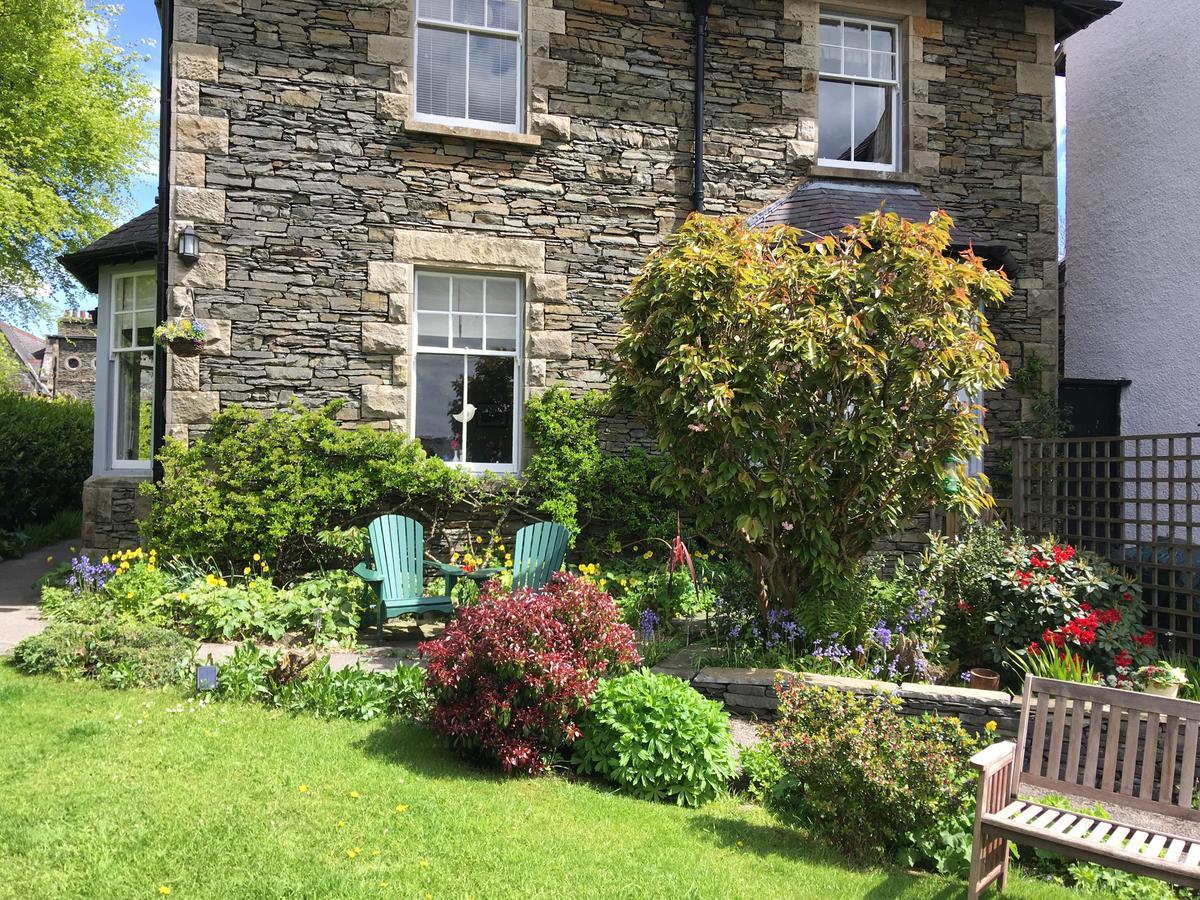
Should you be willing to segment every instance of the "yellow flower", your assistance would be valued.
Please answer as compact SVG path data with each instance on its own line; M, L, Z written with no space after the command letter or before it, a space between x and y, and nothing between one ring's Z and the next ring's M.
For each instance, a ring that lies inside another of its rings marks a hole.
M147 566L147 571L155 571L156 569L155 565L152 563L148 563Z
M639 547L638 545L634 545L632 549L635 553L639 552Z
M179 592L176 597L181 601L187 600L187 594L184 592Z
M337 824L337 828L342 828L346 827L346 823L347 824L345 820L339 820Z
M103 556L101 562L106 565L109 564L110 560L109 556Z
M381 851L378 847L372 851L372 856L379 856L381 855Z
M166 885L160 885L157 892L161 895L170 895L172 891L171 887Z
M245 566L243 572L244 575L250 575L251 571L251 569L249 566Z
M409 808L408 804L398 804L395 808L396 812L402 813L406 812Z
M477 544L482 543L482 537L480 536L475 536L475 541Z
M421 859L419 862L420 867L425 868L429 868L429 861L426 859Z
M997 731L997 723L993 720L986 722L984 727L987 732L991 733Z
M301 784L297 790L301 793L307 793L309 789L306 784Z
M263 572L265 572L269 571L268 563L264 562L263 562L261 567Z
M653 552L648 550L643 555L643 559L648 560L653 559Z
M221 578L223 579L219 579L218 584L221 588L227 587L227 583L225 579Z
M346 854L348 858L353 859L358 855L358 851L354 848L346 849Z
M350 798L357 799L360 797L360 793L356 790L352 790L349 794Z
M261 561L261 556L259 553L255 553L252 557L253 561L257 562Z
M744 841L740 840L738 841L737 841L736 845L739 849L744 847Z

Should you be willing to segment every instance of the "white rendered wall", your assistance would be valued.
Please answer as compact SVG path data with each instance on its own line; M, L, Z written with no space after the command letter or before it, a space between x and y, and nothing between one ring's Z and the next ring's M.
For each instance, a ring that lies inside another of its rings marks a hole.
M1067 41L1067 253L1065 377L1132 380L1122 397L1122 430L1124 434L1200 431L1200 0L1125 0L1121 8Z

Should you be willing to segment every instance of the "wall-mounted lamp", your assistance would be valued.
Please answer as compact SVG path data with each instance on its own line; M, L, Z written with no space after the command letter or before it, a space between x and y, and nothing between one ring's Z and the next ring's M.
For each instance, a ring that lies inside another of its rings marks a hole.
M180 231L177 241L177 253L181 260L190 264L199 260L199 245L197 233L192 226L188 225Z

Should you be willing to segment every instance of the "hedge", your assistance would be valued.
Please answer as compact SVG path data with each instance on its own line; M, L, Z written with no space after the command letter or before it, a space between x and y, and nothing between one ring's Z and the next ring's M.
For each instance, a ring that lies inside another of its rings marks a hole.
M63 510L80 508L83 483L92 472L93 412L91 404L70 398L48 399L0 391L0 504L0 529L15 529L28 523L46 520Z

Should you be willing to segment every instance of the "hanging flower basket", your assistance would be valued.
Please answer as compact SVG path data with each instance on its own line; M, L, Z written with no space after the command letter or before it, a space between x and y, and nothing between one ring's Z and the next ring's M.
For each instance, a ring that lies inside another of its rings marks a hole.
M155 329L155 339L160 345L165 347L173 354L179 357L196 357L201 351L206 341L206 332L203 325L190 319L182 319L162 324Z

